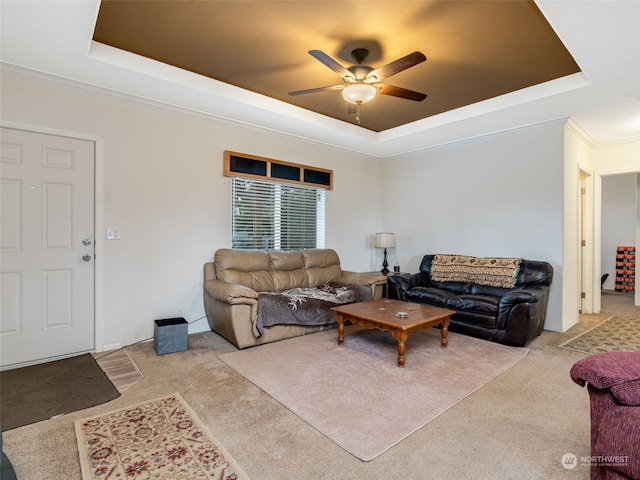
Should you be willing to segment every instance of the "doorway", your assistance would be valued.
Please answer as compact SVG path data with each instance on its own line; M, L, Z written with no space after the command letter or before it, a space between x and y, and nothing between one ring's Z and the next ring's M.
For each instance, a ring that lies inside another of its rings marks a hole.
M640 175L636 172L621 172L601 176L601 214L602 218L601 223L602 227L601 232L601 256L602 274L610 274L603 286L603 291L607 293L615 290L618 286L617 277L622 267L618 267L617 253L620 246L636 246L639 226L640 198ZM638 306L638 281L636 280L635 291L624 289L624 294L634 298L634 303ZM621 279L626 283L628 279Z

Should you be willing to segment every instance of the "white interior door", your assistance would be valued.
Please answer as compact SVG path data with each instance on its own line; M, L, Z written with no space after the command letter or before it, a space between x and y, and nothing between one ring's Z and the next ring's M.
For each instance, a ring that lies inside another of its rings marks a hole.
M0 200L1 220L0 243L0 367L11 367L92 350L94 343L94 142L6 128L1 128L0 175L1 179Z

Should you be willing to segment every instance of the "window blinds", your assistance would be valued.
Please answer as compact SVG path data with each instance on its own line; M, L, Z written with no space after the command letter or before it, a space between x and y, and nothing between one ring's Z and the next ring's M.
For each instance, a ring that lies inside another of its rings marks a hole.
M281 249L286 250L310 248L324 248L325 202L325 189L244 178L232 177L232 248L243 249Z

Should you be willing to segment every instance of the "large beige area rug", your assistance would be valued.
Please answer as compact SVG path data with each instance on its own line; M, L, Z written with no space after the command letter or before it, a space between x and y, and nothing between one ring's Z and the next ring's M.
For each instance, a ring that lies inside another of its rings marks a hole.
M337 345L337 330L331 330L220 355L220 359L344 449L364 461L372 460L411 434L526 356L529 349L505 346L459 334L449 333L449 347L441 348L439 329L415 333L408 338L405 368L397 367L397 343L390 334L374 330L365 330L355 325L345 328L344 346Z
M560 345L560 347L589 354L594 354L602 352L617 351L640 351L640 320L629 317L617 316L613 316L608 319L583 333Z
M189 480L193 479L238 480L248 478L224 448L206 428L178 393L169 396L153 400L130 407L74 422L80 457L83 480L94 479L125 479Z

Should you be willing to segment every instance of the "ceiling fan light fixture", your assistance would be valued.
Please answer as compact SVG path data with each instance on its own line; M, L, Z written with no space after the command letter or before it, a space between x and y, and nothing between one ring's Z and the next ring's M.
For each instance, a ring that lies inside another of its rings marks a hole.
M373 85L361 83L355 83L346 86L342 91L343 98L348 102L355 104L361 104L369 102L375 98L377 90Z

